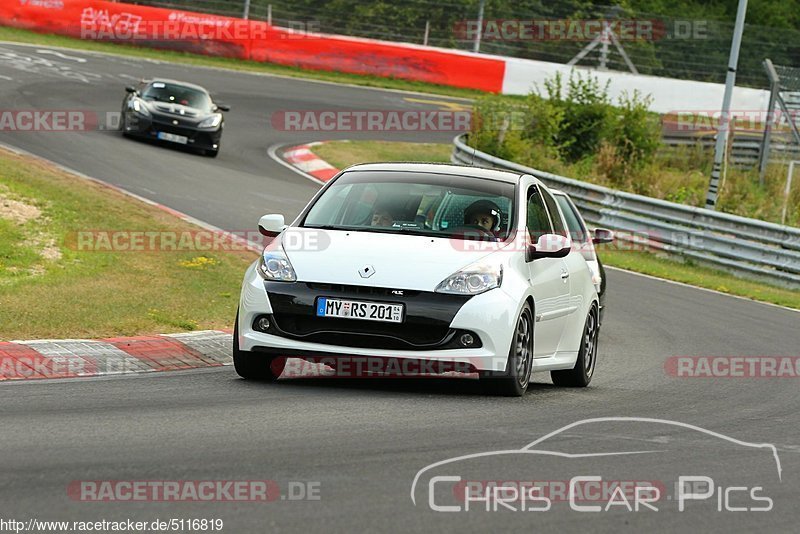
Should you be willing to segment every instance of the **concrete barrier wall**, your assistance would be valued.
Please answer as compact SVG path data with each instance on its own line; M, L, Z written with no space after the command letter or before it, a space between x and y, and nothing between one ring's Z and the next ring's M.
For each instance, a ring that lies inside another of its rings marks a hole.
M701 111L712 112L721 108L724 89L724 84L658 77L621 72L601 71L571 67L561 64L516 58L506 58L506 66L503 83L502 92L506 94L527 94L538 85L540 91L544 89L544 81L558 73L567 78L573 68L581 74L588 73L599 79L602 84L610 82L609 89L611 96L615 99L624 92L632 93L635 89L645 95L651 95L653 99L651 109L662 114L677 111ZM769 99L769 91L749 88L737 87L734 91L732 110L751 112L756 111L766 111Z

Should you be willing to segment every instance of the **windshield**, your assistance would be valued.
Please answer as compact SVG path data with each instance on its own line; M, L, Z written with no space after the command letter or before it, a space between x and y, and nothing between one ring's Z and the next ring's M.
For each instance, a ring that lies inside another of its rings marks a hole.
M303 226L308 227L393 233L406 233L439 237L505 239L510 235L513 222L515 185L511 183L452 175L415 172L388 171L382 172L349 171L338 178L314 204L306 215Z
M154 82L146 87L141 97L146 100L178 104L206 111L211 111L212 103L208 94L200 90L180 85L160 82Z

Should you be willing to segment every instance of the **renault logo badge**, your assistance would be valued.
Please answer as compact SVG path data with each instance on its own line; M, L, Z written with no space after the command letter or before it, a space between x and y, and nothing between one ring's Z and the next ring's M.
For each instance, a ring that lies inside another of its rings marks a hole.
M372 276L374 274L375 270L373 266L371 265L366 265L359 270L359 275L363 278L368 278Z

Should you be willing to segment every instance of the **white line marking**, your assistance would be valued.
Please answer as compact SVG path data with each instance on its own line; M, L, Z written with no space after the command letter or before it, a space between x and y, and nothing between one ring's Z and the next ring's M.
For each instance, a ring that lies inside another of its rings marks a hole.
M290 164L277 155L277 151L283 147L292 145L290 144L280 143L269 147L267 152L270 158L287 168L300 175L314 182L319 185L323 185L327 182L324 182Z
M152 370L126 374L113 374L86 376L67 378L55 378L24 380L7 380L2 382L3 387L9 387L30 385L37 384L76 384L84 382L88 383L90 382L116 380L123 380L166 377L167 378L176 373L189 374L211 373L223 371L230 372L226 367L230 367L234 364L231 362L215 366L171 370L167 372Z
M52 55L63 59L70 60L80 63L85 63L88 61L84 58L82 58L73 56L69 56L60 52L51 50L39 49L35 51L40 54Z
M311 159L313 160L300 161L296 161L294 164L299 168L306 172L311 172L321 170L336 169L323 160L319 159Z
M800 310L768 302L761 301L742 296L730 294L712 289L696 286L682 282L665 279L654 276L604 264L605 268L630 274L658 281L712 293L753 303L759 304L793 312L800 313ZM777 289L781 289L779 286Z

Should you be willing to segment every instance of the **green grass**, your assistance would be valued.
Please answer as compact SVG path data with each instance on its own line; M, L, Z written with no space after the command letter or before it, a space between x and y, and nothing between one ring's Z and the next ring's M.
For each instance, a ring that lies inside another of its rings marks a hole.
M213 328L230 328L234 320L243 271L256 256L252 252L187 250L181 251L114 251L80 250L78 236L81 231L151 231L180 236L200 229L159 209L142 203L107 187L81 179L35 159L0 151L0 340L47 338L95 338L108 336L150 334Z
M332 165L340 169L357 163L381 161L385 162L398 161L449 162L452 149L450 144L376 141L335 141L314 147L313 152Z
M0 26L0 41L7 41L101 52L200 66L220 68L249 72L278 75L362 86L384 88L464 98L473 98L485 94L481 91L392 78L325 71L304 70L300 68L236 59L206 56L176 51L160 50L124 44L84 40L51 34L43 34L21 29Z
M726 272L682 262L642 251L625 251L600 248L599 253L604 264L665 279L684 283L751 299L800 309L800 292L737 278ZM452 148L450 144L425 144L376 141L333 141L314 148L315 153L336 167L342 168L355 163L371 161L426 161L441 162L448 161Z

